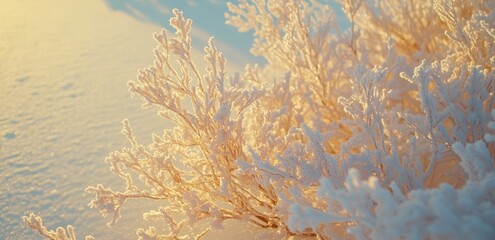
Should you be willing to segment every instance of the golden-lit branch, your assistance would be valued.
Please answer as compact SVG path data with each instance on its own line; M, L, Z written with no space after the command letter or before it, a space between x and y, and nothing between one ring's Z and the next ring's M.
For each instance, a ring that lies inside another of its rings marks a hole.
M495 93L495 0L453 1L377 0L339 0L350 23L350 29L340 28L331 8L316 0L306 1L242 0L237 4L228 4L227 22L242 31L252 30L254 34L253 53L268 60L265 66L247 66L244 74L229 75L224 55L217 49L212 37L205 48L205 69L201 70L191 58L191 20L185 19L180 11L174 9L170 24L176 32L170 36L166 30L154 35L158 45L153 66L139 71L137 80L128 82L130 91L144 100L144 107L156 106L160 116L176 125L161 135L153 134L153 145L146 147L138 143L127 120L123 121L123 132L132 146L112 153L105 159L112 171L126 182L125 191L116 191L101 185L85 189L96 196L89 205L113 217L109 224L116 224L125 201L134 199L159 200L163 207L144 214L144 219L162 221L161 228L137 229L138 239L187 239L207 237L210 231L222 229L225 221L234 220L269 230L258 237L269 239L286 239L292 236L354 239L489 239L495 237L495 166ZM44 236L66 235L63 231L48 232L39 219L33 215L24 219L29 226ZM207 226L201 229L194 228L199 221ZM71 239L74 233L68 228Z

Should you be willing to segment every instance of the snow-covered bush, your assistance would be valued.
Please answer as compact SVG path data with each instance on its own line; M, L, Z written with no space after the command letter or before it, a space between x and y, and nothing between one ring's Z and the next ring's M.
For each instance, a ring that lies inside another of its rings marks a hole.
M318 1L276 0L252 0L228 5L227 23L254 34L253 54L264 57L268 63L264 66L247 66L244 74L227 74L224 57L211 39L205 49L206 70L200 70L191 58L191 22L176 9L170 23L176 34L170 34L165 30L155 35L157 45L154 65L139 71L138 80L129 82L130 92L143 98L146 107L157 106L162 117L173 122L175 127L153 137L153 144L147 148L137 142L128 121L123 121L123 131L133 147L111 153L106 159L113 172L125 180L126 189L118 191L99 185L85 189L96 196L89 206L99 209L104 216L112 215L109 225L116 224L125 201L138 198L163 201L163 208L143 214L144 219L162 220L164 229L137 229L138 239L201 238L209 231L222 229L224 221L232 219L273 230L258 237L269 239L283 239L293 236L312 236L324 239L495 239L495 96L495 0L447 0L425 1L401 0L339 0L350 22L350 29L341 29L331 8ZM33 215L24 219L33 229L44 229L39 219ZM203 231L192 231L192 226L199 222L208 223ZM146 187L135 183L137 177Z

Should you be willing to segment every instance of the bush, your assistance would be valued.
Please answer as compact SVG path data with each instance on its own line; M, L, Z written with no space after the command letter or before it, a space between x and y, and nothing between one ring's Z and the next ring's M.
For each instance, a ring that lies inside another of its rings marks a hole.
M133 146L110 154L105 161L111 165L111 171L126 180L125 190L116 191L101 185L85 189L96 196L89 206L99 209L103 216L112 215L109 225L115 224L125 201L138 198L163 201L163 208L143 214L144 219L163 221L166 234L159 234L155 228L137 229L138 239L168 239L201 238L209 231L222 229L224 221L232 219L272 230L257 236L264 239L285 239L291 236L311 236L323 239L337 238L376 239L492 239L495 235L495 173L494 168L495 132L495 97L495 0L449 1L378 0L374 1L340 0L351 27L344 31L338 26L333 10L317 1L258 1L228 4L227 22L241 30L254 32L253 54L266 58L266 66L246 66L244 74L227 74L224 56L216 48L212 38L205 48L206 69L203 73L191 59L191 22L176 9L170 23L176 33L172 35L163 30L154 36L158 44L153 65L139 72L137 81L129 82L130 91L145 101L145 107L157 106L162 117L173 122L175 127L164 131L163 136L153 135L153 144L147 148L136 141L128 121L123 121L123 131ZM23 219L43 235L55 234L42 227L41 219L32 215ZM206 228L193 233L192 226L200 221L208 223ZM146 187L138 187L134 182L137 174ZM62 228L52 239L66 235Z

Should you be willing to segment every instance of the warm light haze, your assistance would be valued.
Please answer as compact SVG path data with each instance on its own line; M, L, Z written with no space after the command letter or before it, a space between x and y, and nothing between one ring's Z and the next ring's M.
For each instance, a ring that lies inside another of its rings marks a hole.
M150 0L32 1L2 0L0 6L0 203L0 239L160 239L369 239L384 240L407 239L495 239L495 0L288 0L192 1Z

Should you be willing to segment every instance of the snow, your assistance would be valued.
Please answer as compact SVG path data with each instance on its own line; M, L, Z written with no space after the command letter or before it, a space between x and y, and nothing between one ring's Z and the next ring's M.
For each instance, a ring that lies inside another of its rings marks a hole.
M125 137L120 134L121 120L127 117L133 125L137 136L143 142L151 142L151 132L162 132L165 123L151 110L141 110L141 100L129 97L126 82L135 78L137 69L147 66L153 59L151 52L155 45L151 33L160 30L159 26L139 21L122 13L112 11L101 1L31 1L1 0L0 5L0 215L0 239L37 239L37 234L28 229L20 217L31 211L43 216L46 224L50 227L72 224L80 235L91 233L101 239L135 238L134 229L141 226L142 218L138 204L129 209L121 224L112 229L105 228L106 220L99 215L98 211L89 209L86 205L92 197L83 192L86 186L102 182L120 187L120 180L111 174L108 166L103 161L107 154L126 145Z
M0 239L35 239L40 237L23 223L21 217L31 211L42 216L48 229L73 224L77 236L91 234L98 239L136 239L135 229L153 224L142 220L142 212L157 209L158 205L129 203L121 220L112 230L104 225L108 220L101 217L97 210L86 207L92 196L83 192L87 186L99 183L118 188L123 184L119 178L110 173L109 166L102 161L111 152L128 145L127 141L121 133L121 120L128 118L140 143L151 143L151 133L161 133L168 124L156 115L155 109L141 110L141 99L129 97L127 81L136 78L137 70L145 67L153 62L152 50L156 44L151 35L162 28L155 23L143 21L125 13L113 10L104 1L64 1L60 0L32 1L1 0L0 8L0 172ZM194 51L194 58L202 59L202 45L199 49ZM167 22L168 17L163 15L163 23Z

